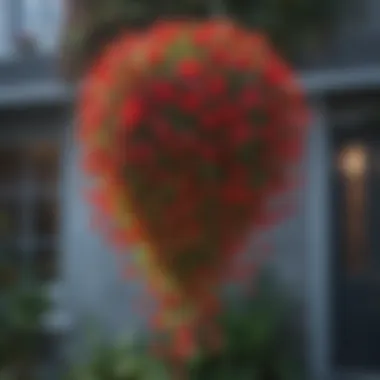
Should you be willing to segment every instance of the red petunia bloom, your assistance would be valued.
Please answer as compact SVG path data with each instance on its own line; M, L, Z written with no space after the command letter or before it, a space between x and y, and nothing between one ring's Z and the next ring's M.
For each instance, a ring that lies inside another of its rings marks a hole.
M191 328L187 326L183 326L178 329L175 337L174 344L176 356L183 359L187 359L195 354L197 349L197 345L196 345L194 333Z
M142 100L138 98L131 98L133 99L128 99L123 106L122 119L125 129L126 127L129 131L135 128L141 120L143 116L144 112L144 106Z
M197 59L185 59L180 62L179 62L177 67L177 71L180 77L184 79L197 79L201 74L204 68L201 62Z
M214 163L217 161L219 154L218 149L211 143L203 143L205 144L201 144L198 148L198 151L201 158L208 162Z
M126 158L130 163L135 164L142 164L150 162L153 158L154 156L154 152L152 148L149 144L143 143L135 143L129 147L126 153Z
M178 99L179 105L183 111L196 113L196 112L199 108L201 103L201 99L199 98L199 94L195 93L188 92L184 94Z
M253 127L247 122L240 122L231 129L230 137L232 142L238 146L239 146L244 143L251 139L253 136Z
M240 95L239 99L241 103L242 106L248 109L251 109L259 105L263 100L261 99L260 90L257 88L250 88L248 89L244 89Z
M161 103L162 102L167 103L175 100L176 93L174 88L173 85L164 81L156 81L158 82L152 84L152 90L153 96L156 101Z
M208 91L211 96L218 96L225 95L225 94L227 90L226 79L221 76L212 76L207 82Z

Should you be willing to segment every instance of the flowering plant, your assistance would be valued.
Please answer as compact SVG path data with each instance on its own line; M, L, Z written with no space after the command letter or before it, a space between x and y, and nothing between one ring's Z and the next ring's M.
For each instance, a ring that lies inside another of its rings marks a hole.
M270 201L295 184L294 167L301 157L306 118L304 99L289 68L275 53L262 36L242 29L226 20L203 22L162 22L155 25L147 32L123 35L107 48L85 78L79 109L79 139L82 145L84 168L92 180L90 198L114 243L124 249L129 247L139 262L145 263L147 279L159 304L159 315L155 319L162 327L176 330L174 346L185 356L195 345L195 337L200 325L205 329L208 321L212 321L219 309L219 290L235 273L232 264L252 229L277 222L284 214L271 212ZM256 264L244 262L242 267L249 277L255 269Z

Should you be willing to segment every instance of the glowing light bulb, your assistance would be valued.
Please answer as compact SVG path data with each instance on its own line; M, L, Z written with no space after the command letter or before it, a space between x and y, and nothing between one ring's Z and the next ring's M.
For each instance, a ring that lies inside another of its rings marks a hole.
M356 146L351 146L346 148L340 155L339 160L339 164L340 168L345 175L349 177L356 177L360 176L364 174L367 168L367 154L366 150L363 146L359 145L354 145Z

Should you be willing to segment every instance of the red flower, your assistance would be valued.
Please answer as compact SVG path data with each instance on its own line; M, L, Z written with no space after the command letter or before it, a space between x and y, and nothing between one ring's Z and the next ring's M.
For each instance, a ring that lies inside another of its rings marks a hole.
M94 99L87 94L83 94L82 102L79 106L78 115L78 119L80 127L77 135L80 141L86 142L86 139L90 138L99 131L106 116L106 114L102 103L98 99ZM93 90L91 86L89 86L89 90Z
M217 129L220 125L220 114L214 111L210 110L209 110L204 113L204 114L200 116L200 120L201 126L205 129L210 131L213 130Z
M266 143L272 143L278 140L279 135L279 131L275 128L275 124L271 122L269 122L263 126L257 127L256 130L257 137L261 139Z
M249 56L241 56L234 60L234 65L236 69L243 70L251 69L253 65L252 62L252 58Z
M247 108L251 108L256 106L260 103L261 99L260 93L259 92L257 88L249 88L243 90L240 96L240 100L242 105Z
M291 73L288 67L280 60L272 56L268 65L265 72L266 78L271 86L275 86L282 85L291 79Z
M108 64L108 60L104 59L100 60L98 64L93 68L93 74L94 78L95 78L101 82L106 83L110 81L112 73Z
M151 35L153 36L152 43L154 47L157 43L162 46L166 46L171 43L178 38L179 32L183 32L183 29L188 28L189 24L181 22L176 22L170 21L172 22L159 22L154 25L151 31Z
M231 128L231 134L230 136L234 144L235 144L239 146L245 142L246 142L252 137L253 133L253 129L251 125L246 122L242 122L235 125L235 126Z
M175 96L175 92L173 87L170 83L162 81L161 82L157 82L152 85L152 90L154 98L160 102L164 102L166 103L173 100Z
M97 174L104 173L108 171L111 172L114 163L111 157L110 158L111 153L107 151L101 150L94 150L84 155L83 167L86 172L90 172L94 174L97 173Z
M122 112L122 116L123 126L130 130L136 128L137 124L141 121L144 113L144 107L143 103L141 99L134 97L136 98L129 98L125 103Z
M173 131L169 123L164 120L163 120L158 117L156 117L152 122L152 128L155 134L160 142L166 144L175 143L175 137L173 133Z
M216 147L211 144L207 143L205 144L203 144L200 146L198 148L199 153L202 158L209 162L213 162L217 159L218 155L218 151Z
M195 340L194 333L190 327L186 326L181 326L175 333L175 337L174 344L175 354L178 358L187 359L191 357L196 351L196 344Z
M208 89L209 93L213 96L217 96L222 94L226 92L227 88L226 83L226 79L221 76L213 76L208 82Z
M224 46L214 49L211 53L211 60L213 64L218 67L226 67L231 61L231 52Z
M214 25L210 24L206 24L201 27L202 28L197 28L194 32L193 36L193 40L194 44L203 47L208 45L212 40L215 36L215 29Z
M156 45L146 52L147 60L152 66L159 64L164 58L164 52L161 45Z
M177 69L178 74L183 78L186 79L194 79L199 77L202 72L204 68L204 66L199 60L195 59L185 59L179 63Z
M224 104L223 103L218 111L219 113L220 122L221 121L225 124L229 124L232 128L240 117L241 118L242 114L242 110L236 105L232 103L232 101L227 102L229 103Z
M127 151L126 154L127 160L133 163L139 163L137 164L146 163L154 158L153 157L153 148L150 144L144 143L133 143L135 144L129 146Z
M289 160L291 162L295 162L299 159L302 154L302 151L303 145L299 138L296 137L292 139L288 137L288 141L284 141L279 147L279 154L281 158L285 160Z
M126 246L130 243L130 235L128 231L119 229L119 230L116 229L109 233L110 238L112 239L113 245L116 249L118 249L122 252L124 251Z
M198 140L196 136L193 131L189 130L191 131L185 131L179 135L178 134L177 140L178 144L178 148L182 150L189 150L191 151L195 150L198 145Z
M190 92L187 93L182 95L179 99L179 103L181 108L185 111L190 113L194 112L200 107L201 101L199 98L199 94L198 94Z
M96 190L89 191L84 195L91 204L96 205L97 209L104 215L111 216L112 210L113 212L112 205L112 200L109 195L105 193L102 191L96 189Z
M231 182L226 184L223 188L222 192L223 200L229 204L246 204L252 202L252 198L250 190L249 191L244 183L237 183Z

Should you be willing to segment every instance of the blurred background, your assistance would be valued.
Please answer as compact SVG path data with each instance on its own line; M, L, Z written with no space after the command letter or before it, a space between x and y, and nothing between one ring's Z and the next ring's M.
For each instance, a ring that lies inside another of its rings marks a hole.
M291 324L297 327L285 340L290 344L296 337L301 343L296 355L305 370L302 378L311 380L380 379L380 235L377 230L380 223L380 128L380 0L288 0L215 0L199 11L205 17L228 14L249 26L268 29L274 42L294 64L307 91L312 110L311 128L304 165L305 185L297 197L298 211L293 218L271 232L276 249L271 260L271 275L292 307ZM74 51L81 53L87 49L85 36L104 35L109 28L109 21L87 22L83 14L88 2L57 0L0 0L0 379L10 379L15 373L21 379L59 379L78 358L86 339L87 324L96 325L100 335L111 338L140 329L143 322L129 306L139 293L139 284L126 284L117 276L117 261L100 237L90 230L88 211L81 198L82 177L77 168L77 149L72 136L76 82L63 79L63 62ZM264 326L269 317L251 318L254 331L270 331L256 342L259 347L284 347L283 343L272 339L278 325ZM130 15L138 14L142 25L157 15L157 0L139 8L139 1L131 1ZM67 22L73 27L77 44L62 50L62 33ZM271 348L265 360L270 368L279 360ZM277 375L258 379L296 379L295 375ZM280 315L278 311L259 306L264 315ZM92 379L127 379L131 378L93 375ZM99 11L107 2L93 1ZM255 353L253 362L260 362Z

